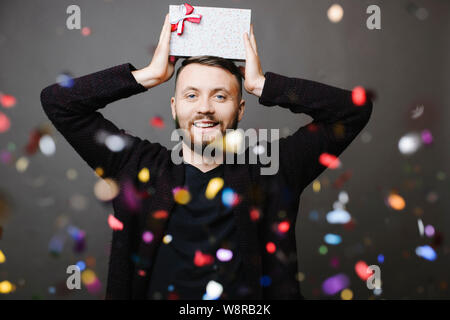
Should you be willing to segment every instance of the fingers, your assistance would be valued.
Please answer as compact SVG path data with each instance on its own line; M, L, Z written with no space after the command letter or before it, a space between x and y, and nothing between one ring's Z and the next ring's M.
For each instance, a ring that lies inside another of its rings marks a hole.
M246 58L247 60L254 57L256 55L251 44L247 31L246 33L245 31L244 36L244 42L246 54Z
M171 29L171 25L169 19L169 14L167 14L164 23L160 36L158 47L161 49L163 54L168 55L170 46Z
M258 55L258 51L257 47L256 40L254 33L253 24L251 24L250 37L250 41L254 50L255 54Z

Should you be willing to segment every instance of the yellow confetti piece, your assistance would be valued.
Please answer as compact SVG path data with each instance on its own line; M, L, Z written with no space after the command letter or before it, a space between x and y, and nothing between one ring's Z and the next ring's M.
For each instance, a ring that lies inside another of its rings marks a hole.
M348 289L344 289L343 291L342 289L341 295L341 299L344 300L351 300L353 298L353 294L352 290Z
M222 188L224 184L224 180L221 178L217 177L210 180L206 189L205 195L207 199L214 199L217 194Z
M86 269L86 270L82 272L81 277L82 282L86 285L89 285L95 282L96 280L96 276L94 272L95 271L89 270L91 269Z
M174 200L178 203L183 205L189 203L189 202L191 198L190 194L188 190L183 188L177 188L174 192Z
M6 280L1 282L0 283L0 293L5 294L9 293L13 291L14 291L15 287L12 283Z
M141 169L138 175L138 179L143 183L145 183L149 181L150 177L150 173L148 169L146 168L142 168L144 169Z
M29 160L25 157L21 157L17 160L16 165L16 167L17 171L22 172L26 171L28 167L29 163Z
M321 184L319 180L314 180L312 187L313 187L313 191L316 193L320 192L321 188Z
M103 176L104 172L103 168L99 167L98 167L95 169L95 173L100 177L102 177Z
M1 249L0 252L0 263L4 263L6 260L6 258Z

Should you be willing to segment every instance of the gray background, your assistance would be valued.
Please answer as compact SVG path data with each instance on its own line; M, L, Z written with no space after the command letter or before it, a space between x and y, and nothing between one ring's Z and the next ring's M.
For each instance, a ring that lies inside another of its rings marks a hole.
M339 293L329 298L320 291L321 283L328 277L341 272L349 275L355 299L449 298L449 247L450 223L449 200L449 133L446 122L449 118L450 88L450 0L413 1L428 10L428 19L420 20L407 10L409 0L383 1L335 1L344 7L344 18L339 24L331 24L325 13L333 1L278 1L196 1L193 5L250 9L263 69L289 76L306 78L349 89L362 84L377 93L372 117L368 125L341 157L344 167L335 171L327 170L319 178L322 184L322 191L314 194L311 185L302 193L297 230L300 270L305 276L301 283L303 295L311 299L340 299ZM40 90L55 81L58 74L68 70L76 77L130 61L139 69L149 63L169 4L179 4L172 1L45 1L1 0L0 8L0 91L13 95L19 100L14 108L0 110L11 118L11 130L0 135L0 150L5 150L14 142L13 162L0 164L1 223L3 230L0 246L7 259L0 267L0 281L9 280L18 287L10 295L0 295L0 299L102 299L105 293L109 242L112 234L105 220L113 208L99 202L92 193L96 177L60 134L53 130L57 150L50 158L38 152L31 157L27 172L18 173L14 160L23 155L31 130L48 122L39 102ZM113 104L101 112L117 125L145 138L170 146L170 131L175 128L170 120L170 100L173 90L173 78L169 83ZM241 128L281 128L291 133L312 119L305 115L293 115L287 110L258 106L257 98L246 93L247 107ZM100 293L92 295L85 289L68 292L61 289L65 282L67 266L89 257L95 257L94 270L103 286ZM57 219L62 216L87 233L86 250L79 254L72 251L73 241L68 239L60 256L52 257L48 250L49 240L58 232ZM342 187L350 196L347 208L353 217L356 226L350 231L338 225L329 225L325 219L340 191L329 185L346 170L352 171L352 177ZM398 151L398 139L407 132L430 129L435 142L408 158ZM433 243L433 239L419 236L417 218L435 227L442 235L442 244L435 249L439 257L432 263L415 255L416 246ZM382 295L374 295L355 274L354 265L359 260L380 265L383 284ZM91 36L83 37L78 30L66 30L66 9L71 3L81 6L81 24L92 29ZM371 3L381 6L382 30L366 29L366 9ZM406 208L399 213L385 206L385 198L391 190L397 190L406 200ZM318 249L323 243L323 236L330 232L342 235L344 241L338 246L329 246L327 255L320 255ZM158 114L166 120L166 128L162 130L149 126L148 119ZM74 208L69 199L80 194L88 202L82 211ZM426 107L420 119L411 120L411 110L421 103ZM70 167L78 172L77 180L68 180L65 173ZM329 262L332 257L340 258L340 266L332 269ZM313 221L308 217L313 209L319 213L319 221ZM376 262L379 254L386 256L383 265ZM430 202L430 193L438 199Z

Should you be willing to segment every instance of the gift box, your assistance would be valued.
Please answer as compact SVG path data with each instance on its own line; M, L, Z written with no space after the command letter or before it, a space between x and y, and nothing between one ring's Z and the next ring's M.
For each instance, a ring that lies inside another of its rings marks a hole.
M169 5L169 16L172 31L170 45L170 55L182 57L186 57L204 55L209 55L216 56L232 60L245 61L244 31L250 33L251 9L241 9L194 6L185 3L180 5Z

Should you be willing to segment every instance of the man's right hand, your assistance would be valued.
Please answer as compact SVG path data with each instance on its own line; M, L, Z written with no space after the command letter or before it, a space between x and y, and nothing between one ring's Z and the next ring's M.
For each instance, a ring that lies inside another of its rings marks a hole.
M160 36L159 42L152 59L151 63L143 69L132 71L132 73L138 83L149 89L170 80L174 73L176 61L179 59L173 56L169 56L171 32L171 25L169 19L169 14L167 14L165 20Z

